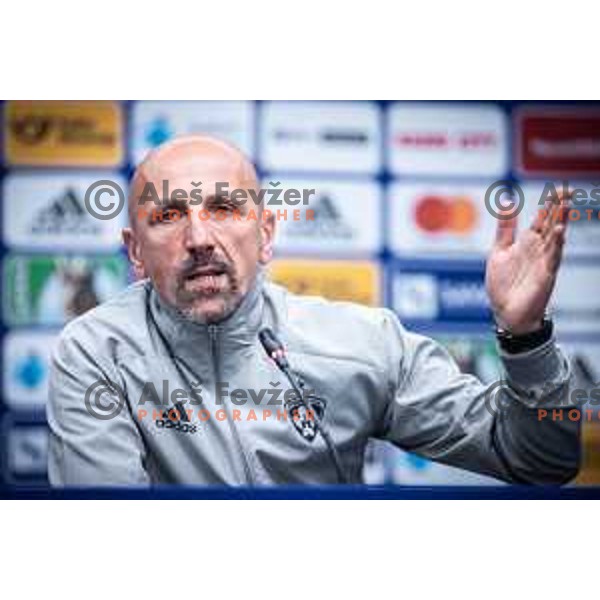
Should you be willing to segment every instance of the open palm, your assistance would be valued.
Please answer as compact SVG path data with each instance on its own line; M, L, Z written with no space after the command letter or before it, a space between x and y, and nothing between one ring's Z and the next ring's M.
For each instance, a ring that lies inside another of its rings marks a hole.
M561 262L566 230L568 207L568 198L560 196L559 203L551 204L539 212L533 224L515 237L518 217L505 213L505 219L499 219L495 244L488 258L486 268L486 288L496 320L500 326L515 334L522 334L539 328L554 287L559 267Z

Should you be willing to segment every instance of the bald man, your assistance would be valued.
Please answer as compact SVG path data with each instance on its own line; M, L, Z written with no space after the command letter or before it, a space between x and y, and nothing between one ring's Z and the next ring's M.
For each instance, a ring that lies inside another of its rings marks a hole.
M540 418L540 407L569 409L570 372L568 363L557 346L545 311L561 260L565 231L563 206L538 217L531 227L516 236L516 217L499 221L497 238L488 260L486 285L495 316L507 384L498 389L493 404L503 410L490 410L485 387L474 377L462 373L447 352L431 339L408 332L390 310L295 295L267 280L263 269L273 256L274 218L251 218L257 207L252 201L240 204L218 184L257 193L258 183L253 165L235 148L211 137L194 136L176 139L155 150L140 164L132 180L129 207L130 227L124 230L124 240L139 280L115 298L86 313L65 327L53 360L48 413L50 427L49 478L53 485L252 484L360 482L366 445L370 438L382 439L421 456L511 482L564 483L576 475L579 461L579 421ZM162 191L165 180L176 193L149 203L153 190ZM192 200L201 183L202 202Z

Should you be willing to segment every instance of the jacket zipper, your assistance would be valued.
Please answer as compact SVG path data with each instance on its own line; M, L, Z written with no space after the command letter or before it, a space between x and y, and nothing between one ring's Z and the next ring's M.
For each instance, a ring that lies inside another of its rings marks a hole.
M252 485L253 479L248 459L238 431L235 424L230 417L228 407L225 401L223 405L231 434L242 458L244 470L244 474L247 484ZM209 324L208 329L210 342L210 346L214 372L215 376L214 395L216 403L218 395L218 383L220 380L220 367L218 353L218 326Z

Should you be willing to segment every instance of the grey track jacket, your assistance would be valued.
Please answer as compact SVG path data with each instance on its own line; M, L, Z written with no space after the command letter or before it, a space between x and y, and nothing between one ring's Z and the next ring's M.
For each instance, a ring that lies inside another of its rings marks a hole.
M537 405L556 406L568 390L570 375L568 363L553 340L529 353L502 356L509 386L499 386L492 403L478 379L462 373L447 352L433 340L407 332L391 311L295 295L260 276L235 313L221 324L208 326L191 323L162 302L148 279L134 284L118 296L68 324L61 335L52 366L48 414L50 428L49 477L52 485L236 484L336 483L336 473L321 435L315 435L314 420L300 407L284 376L266 355L257 337L261 327L270 326L287 346L289 362L303 384L310 406L328 428L350 481L360 482L365 448L369 438L378 438L437 461L514 482L563 483L576 475L580 453L579 421L538 419Z

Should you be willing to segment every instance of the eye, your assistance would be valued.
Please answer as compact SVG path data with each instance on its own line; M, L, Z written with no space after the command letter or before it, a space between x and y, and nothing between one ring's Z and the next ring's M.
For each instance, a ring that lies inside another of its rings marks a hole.
M150 223L152 226L170 223L175 223L186 218L186 213L182 209L175 207L164 207L164 209L153 211L150 216Z
M216 212L220 210L224 211L229 212L233 211L236 207L234 203L226 196L220 196L215 198L214 202L209 206L209 210Z
M169 208L163 212L163 222L176 222L180 220L185 216L181 210L177 208Z

